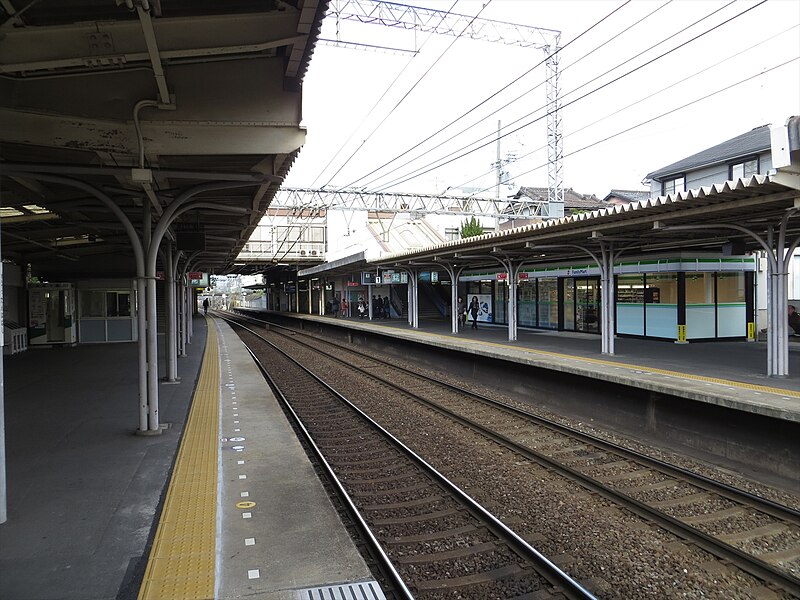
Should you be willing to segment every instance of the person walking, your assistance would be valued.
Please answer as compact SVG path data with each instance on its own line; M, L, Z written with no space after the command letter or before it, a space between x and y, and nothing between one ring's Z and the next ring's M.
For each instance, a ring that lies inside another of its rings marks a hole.
M208 310L209 306L209 302L208 298L205 298L202 304L204 310L204 314L207 315Z
M472 319L472 329L478 329L477 324L477 319L480 308L478 300L476 296L474 296L470 304L469 309Z

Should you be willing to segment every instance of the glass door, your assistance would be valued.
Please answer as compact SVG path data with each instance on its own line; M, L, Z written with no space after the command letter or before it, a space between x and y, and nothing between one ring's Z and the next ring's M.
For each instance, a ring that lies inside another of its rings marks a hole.
M601 308L600 305L600 283L598 278L587 278L585 279L575 279L575 331L597 333L600 331L599 318Z
M562 279L563 291L563 329L567 331L574 331L576 322L575 299L575 279L570 277Z

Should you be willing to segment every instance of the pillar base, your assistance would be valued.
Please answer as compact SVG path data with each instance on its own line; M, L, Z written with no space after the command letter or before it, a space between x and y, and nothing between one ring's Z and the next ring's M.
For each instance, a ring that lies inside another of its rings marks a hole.
M181 382L181 378L172 379L164 378L162 379L161 380L161 384L168 385L173 385L180 384Z
M679 345L687 345L690 343L687 341L676 341L678 340L674 341L674 344Z
M160 428L156 430L145 430L137 429L134 433L134 435L139 436L147 437L152 436L157 436L163 434L163 430L160 426Z

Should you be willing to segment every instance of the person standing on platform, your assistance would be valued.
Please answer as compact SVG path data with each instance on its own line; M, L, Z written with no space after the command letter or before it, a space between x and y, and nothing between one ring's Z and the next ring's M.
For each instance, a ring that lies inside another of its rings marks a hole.
M465 322L461 320L465 317L465 305L463 300L459 295L457 302L457 326L460 330L463 326Z
M334 296L334 297L331 303L331 312L332 316L337 317L339 313L340 307L340 302L338 297Z
M341 313L341 317L347 317L348 315L349 303L348 305L347 299L343 297L340 304Z
M202 305L204 310L204 314L207 315L208 310L209 306L209 302L208 298L205 298Z
M788 323L790 330L788 335L793 335L800 334L800 314L796 311L796 307L793 305L788 305Z
M372 302L373 315L372 316L373 319L377 319L381 318L382 314L382 300L380 296L373 295Z
M389 319L391 315L390 314L390 300L389 295L388 295L383 298L383 304L382 308L383 312L383 316L385 319Z
M367 312L367 308L364 300L360 299L358 303L357 310L359 314L359 319L363 319L366 312Z
M477 324L477 319L480 308L478 300L476 296L474 296L470 304L469 309L472 319L472 329L478 329Z

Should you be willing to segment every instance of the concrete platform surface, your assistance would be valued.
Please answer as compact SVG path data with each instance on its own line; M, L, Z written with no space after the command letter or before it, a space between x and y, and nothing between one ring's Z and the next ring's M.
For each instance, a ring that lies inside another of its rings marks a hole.
M4 359L8 508L8 521L0 526L0 598L12 600L82 600L135 598L138 591L130 585L144 567L142 559L182 431L208 332L203 318L194 321L194 337L186 358L179 359L180 385L160 385L159 398L161 421L173 425L160 436L134 436L138 423L137 346L133 343L86 345L69 348L33 349Z
M225 322L217 319L215 323L219 335L221 371L220 423L221 437L218 520L219 524L217 599L254 598L269 600L289 600L309 597L308 593L300 594L303 589L323 588L337 584L372 580L370 572L342 524L306 455L281 409L239 338Z

